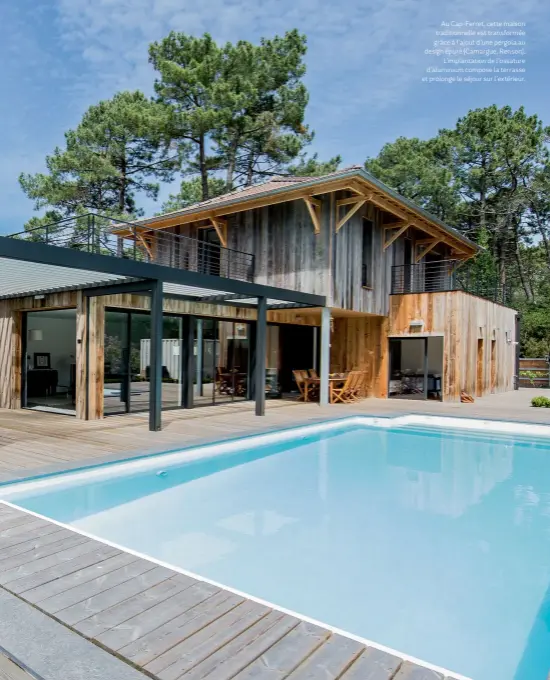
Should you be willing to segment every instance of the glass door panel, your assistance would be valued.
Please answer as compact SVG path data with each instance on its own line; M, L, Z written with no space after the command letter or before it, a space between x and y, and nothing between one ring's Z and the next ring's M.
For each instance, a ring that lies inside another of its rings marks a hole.
M130 387L128 362L129 358L129 349L128 345L130 316L127 312L105 311L104 364L104 411L105 415L128 412L129 408L129 391Z

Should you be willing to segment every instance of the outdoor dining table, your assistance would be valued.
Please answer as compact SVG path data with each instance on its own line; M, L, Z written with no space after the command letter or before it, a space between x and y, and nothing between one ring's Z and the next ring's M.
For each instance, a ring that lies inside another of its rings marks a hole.
M335 376L329 376L328 380L329 384L329 403L333 403L333 386L340 384L345 383L347 378L347 374L343 375ZM309 402L309 389L311 385L320 385L320 377L314 378L308 378L304 379L304 402Z

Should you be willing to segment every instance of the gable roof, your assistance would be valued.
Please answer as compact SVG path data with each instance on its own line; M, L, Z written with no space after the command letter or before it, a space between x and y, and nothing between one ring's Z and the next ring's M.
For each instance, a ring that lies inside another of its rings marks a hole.
M480 247L457 230L389 187L358 165L354 165L322 176L276 176L264 182L233 191L207 200L196 203L181 209L156 216L134 221L138 225L159 228L170 226L178 223L178 218L182 218L182 223L190 221L195 215L197 220L207 219L211 211L218 216L223 215L225 208L228 213L248 209L247 204L252 203L256 204L264 199L268 205L271 198L275 202L281 202L285 200L284 196L289 193L288 200L295 200L298 196L293 195L302 190L311 196L329 192L334 190L331 185L340 183L344 180L359 181L369 189L375 190L398 205L393 207L393 212L397 214L400 206L413 213L424 221L438 227L451 237L453 241L463 244L468 250L479 251ZM382 208L392 212L390 208Z

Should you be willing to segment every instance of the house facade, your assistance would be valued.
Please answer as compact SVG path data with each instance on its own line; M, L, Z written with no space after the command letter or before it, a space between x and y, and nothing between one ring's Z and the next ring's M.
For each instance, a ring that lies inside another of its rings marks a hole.
M5 274L0 276L0 407L60 409L88 419L149 408L151 375L160 372L159 408L180 408L253 398L259 390L279 399L294 389L293 369L315 369L323 375L357 369L367 372L367 397L458 401L463 391L475 397L515 388L517 316L494 291L477 291L461 279L461 267L478 252L475 244L356 166L318 178L281 177L155 218L106 226L93 216L67 230L54 224L49 233L23 234L25 243L0 242L0 262ZM144 284L162 277L161 314L154 312L154 291ZM18 258L23 258L33 280L15 285ZM77 270L60 281L62 265L77 266Z

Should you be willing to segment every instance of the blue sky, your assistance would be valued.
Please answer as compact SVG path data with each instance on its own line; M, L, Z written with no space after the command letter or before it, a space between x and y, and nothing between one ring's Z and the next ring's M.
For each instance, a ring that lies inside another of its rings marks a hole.
M18 173L44 170L44 157L63 141L63 131L76 125L87 106L122 89L141 89L151 95L154 73L147 61L147 45L173 29L199 35L208 30L217 40L256 39L296 27L308 35L307 77L311 98L306 120L317 133L313 149L323 158L341 153L345 165L363 162L368 155L375 155L384 143L401 135L429 137L442 127L449 127L471 108L493 104L524 105L529 113L537 113L550 125L550 92L547 65L550 61L550 42L544 39L550 29L548 0L362 0L155 0L0 0L0 206L0 234L18 231L33 213L33 205L18 188ZM424 53L441 21L527 21L527 83L474 84L422 84L420 80L430 62ZM157 211L159 206L143 199L140 204L148 212ZM161 201L172 188L163 188Z

